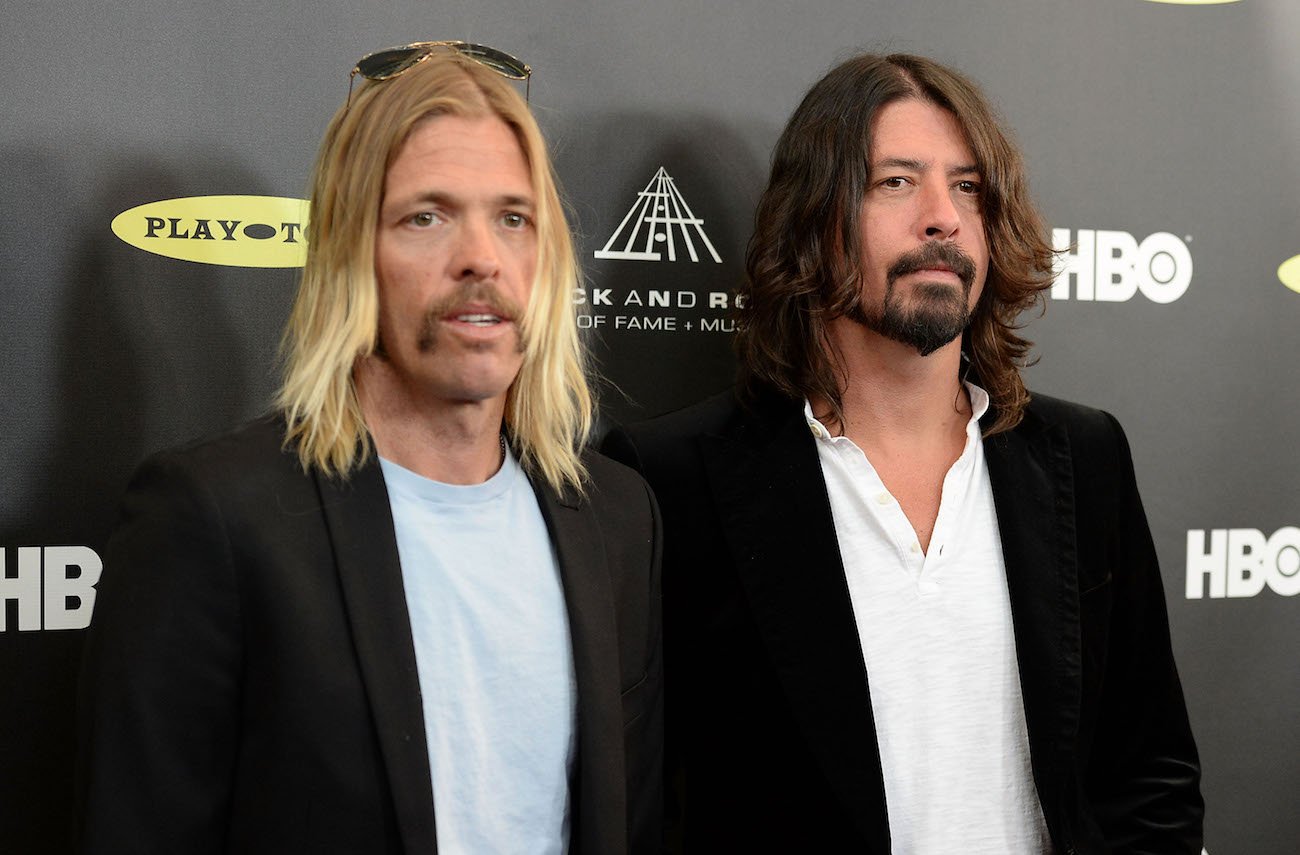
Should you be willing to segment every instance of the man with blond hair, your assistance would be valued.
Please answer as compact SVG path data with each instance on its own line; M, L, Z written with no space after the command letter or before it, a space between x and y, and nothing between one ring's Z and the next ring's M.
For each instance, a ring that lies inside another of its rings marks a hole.
M646 484L626 469L584 449L593 411L570 297L578 281L572 245L541 133L510 78L527 79L529 68L507 54L479 45L438 41L369 54L352 72L364 79L330 123L314 170L306 267L285 336L286 370L275 413L224 437L156 455L134 477L106 557L83 675L78 778L81 846L85 852L613 853L654 851L658 845L661 721L657 511Z

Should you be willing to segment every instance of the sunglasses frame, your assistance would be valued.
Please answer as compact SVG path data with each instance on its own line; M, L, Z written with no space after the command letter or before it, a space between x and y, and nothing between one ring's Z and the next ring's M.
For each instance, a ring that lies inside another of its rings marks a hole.
M367 54L357 61L349 75L349 90L347 103L349 107L354 82L357 75L373 81L383 81L397 77L426 60L440 49L450 49L508 79L525 82L526 103L530 101L530 86L532 70L529 65L510 54L490 46L458 40L419 41L418 42L381 49ZM375 66L384 54L398 54L404 52L408 54L382 63L376 68L366 68L367 64Z

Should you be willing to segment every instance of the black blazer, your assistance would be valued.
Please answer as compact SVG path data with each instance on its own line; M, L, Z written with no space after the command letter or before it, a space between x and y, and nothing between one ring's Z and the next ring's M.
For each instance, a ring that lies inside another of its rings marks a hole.
M84 664L79 715L78 797L83 851L96 853L435 853L435 812L414 652L386 487L374 458L346 481L304 474L293 454L282 451L283 422L269 417L221 439L156 456L142 465L124 499L122 520L108 547ZM658 512L646 485L627 469L594 454L585 458L592 477L587 497L558 495L537 479L533 484L560 563L570 625L578 693L577 751L572 792L572 851L584 854L657 851L663 775Z
M690 852L890 852L888 818L866 674L824 480L801 403L770 394L744 407L728 392L688 409L610 434L604 451L642 471L655 491L665 518L665 647L668 672L667 748L670 759L670 838ZM1200 853L1202 809L1198 761L1171 652L1160 576L1123 432L1109 414L1038 395L1018 428L984 441L1003 546L1035 784L1058 852Z

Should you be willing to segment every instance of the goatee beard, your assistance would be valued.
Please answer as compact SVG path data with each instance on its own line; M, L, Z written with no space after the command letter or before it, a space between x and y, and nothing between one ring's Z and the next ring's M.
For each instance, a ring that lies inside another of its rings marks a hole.
M849 318L883 336L913 348L922 356L928 356L958 338L970 322L969 295L977 272L975 262L954 244L938 241L930 241L919 248L899 257L887 272L885 297L878 310L867 308L860 300L848 314ZM904 306L896 294L896 283L901 277L938 266L946 267L959 277L962 285L960 294L946 282L919 282L913 287L910 305Z

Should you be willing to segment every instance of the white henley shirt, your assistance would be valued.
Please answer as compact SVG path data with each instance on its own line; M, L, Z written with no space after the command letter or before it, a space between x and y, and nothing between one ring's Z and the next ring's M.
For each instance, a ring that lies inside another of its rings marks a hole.
M964 450L945 476L940 505L928 552L923 551L911 524L861 449L845 436L832 436L805 406L805 415L817 442L868 677L883 772L893 854L959 853L1042 854L1052 849L1032 777L1026 726L1000 536L978 422L989 404L987 392L967 382L972 408Z

